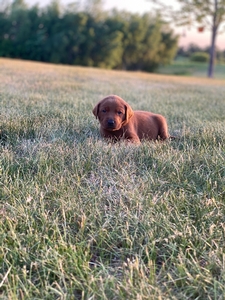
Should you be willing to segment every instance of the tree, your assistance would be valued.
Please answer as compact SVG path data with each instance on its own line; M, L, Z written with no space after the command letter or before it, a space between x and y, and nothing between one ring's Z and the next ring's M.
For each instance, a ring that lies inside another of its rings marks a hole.
M154 16L147 13L143 15L128 13L130 12L124 12L122 13L114 10L112 16L115 20L114 29L122 33L122 42L123 50L121 63L116 67L120 69L133 70L142 70L152 72L156 70L161 65L169 63L173 60L177 50L177 38L169 28L164 28L164 23L159 16Z
M167 12L167 16L178 26L190 25L190 26L198 24L200 31L204 28L208 28L211 32L210 58L209 62L208 71L208 77L212 78L213 77L216 52L216 38L219 32L219 30L225 20L225 0L177 0L181 7L177 10L167 7L161 2L157 0L147 0L159 5L160 5L160 10L163 15L163 12Z
M51 0L50 4L45 8L41 8L37 5L30 8L26 6L24 0L13 0L12 4L8 7L6 6L0 10L0 56L42 61L47 62L89 66L113 69L120 69L153 71L160 65L171 62L174 57L177 50L177 38L169 27L164 28L164 23L161 19L150 14L141 15L118 11L106 12L101 10L101 6L102 0L86 0L90 11L85 11L77 5L67 10L61 9L60 0Z

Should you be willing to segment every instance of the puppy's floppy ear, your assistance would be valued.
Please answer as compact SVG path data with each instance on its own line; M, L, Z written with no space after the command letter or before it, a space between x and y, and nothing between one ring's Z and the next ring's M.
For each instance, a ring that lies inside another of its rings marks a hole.
M125 106L125 119L122 124L123 124L123 126L127 124L132 116L134 115L134 111L132 109L129 104L126 103Z
M98 116L100 103L98 103L93 109L93 111L92 111L96 118L97 120Z

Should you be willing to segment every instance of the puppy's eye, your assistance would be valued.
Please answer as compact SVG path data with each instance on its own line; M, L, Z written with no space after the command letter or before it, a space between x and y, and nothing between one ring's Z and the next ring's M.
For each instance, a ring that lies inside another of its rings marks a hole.
M101 111L104 113L106 113L106 110L104 109Z
M122 114L122 111L118 111L118 113L117 111L118 115Z

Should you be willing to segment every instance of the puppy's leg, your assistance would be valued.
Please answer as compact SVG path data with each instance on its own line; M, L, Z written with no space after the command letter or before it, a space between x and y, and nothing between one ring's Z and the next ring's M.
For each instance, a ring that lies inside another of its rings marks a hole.
M159 135L160 139L164 140L169 138L168 128L166 119L162 116L158 116L159 133Z
M126 140L133 143L137 144L141 144L139 137L137 135L131 134L133 135L128 135L125 137L125 141Z

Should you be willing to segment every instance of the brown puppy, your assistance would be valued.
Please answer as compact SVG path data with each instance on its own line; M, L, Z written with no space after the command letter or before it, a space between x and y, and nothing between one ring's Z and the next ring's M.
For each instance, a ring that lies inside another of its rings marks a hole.
M140 140L144 139L153 140L161 139L164 140L169 138L168 129L166 119L162 115L156 114L150 112L142 111L133 111L129 104L124 101L123 99L118 96L114 95L109 95L103 99L95 106L93 110L93 114L99 119L100 125L100 132L103 137L108 138L115 141L122 139L128 140L132 142L140 143Z

